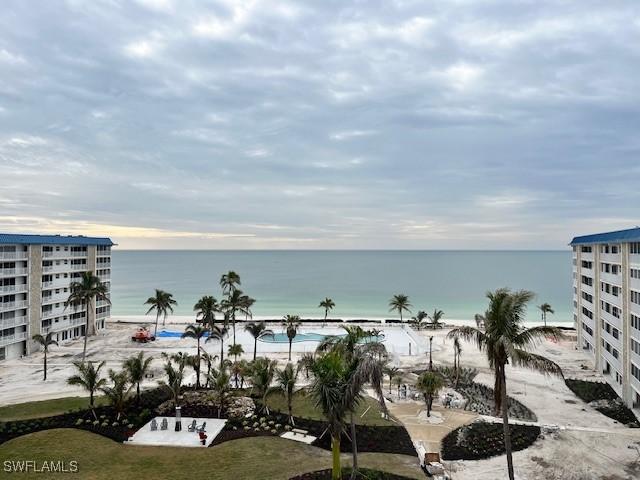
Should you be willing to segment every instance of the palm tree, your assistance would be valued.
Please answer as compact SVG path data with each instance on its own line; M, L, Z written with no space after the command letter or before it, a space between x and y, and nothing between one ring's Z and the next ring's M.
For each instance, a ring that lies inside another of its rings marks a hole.
M244 352L243 348L241 344L232 344L234 345L229 345L228 350L228 356L233 356L235 361L237 361L237 357L243 354Z
M214 326L211 330L209 335L204 343L214 340L220 341L221 345L220 356L220 368L222 369L223 364L224 360L224 340L228 335L228 330L226 326Z
M449 338L460 337L475 344L481 351L485 351L490 366L494 371L495 380L494 397L496 408L496 416L501 410L504 427L504 440L507 459L509 480L514 479L509 426L505 368L507 364L533 369L545 374L551 374L562 376L562 370L556 363L542 356L528 351L544 338L549 337L556 339L564 338L561 330L555 327L542 326L529 328L523 326L527 303L533 299L534 295L531 291L522 290L513 292L505 287L492 292L488 292L489 306L485 316L485 331L469 326L458 327L448 333Z
M87 336L95 334L95 320L90 322L90 317L95 317L95 311L92 306L92 300L104 300L111 306L111 302L108 296L108 288L105 284L101 282L99 277L95 276L92 271L82 272L79 282L75 281L70 284L70 294L68 298L65 302L65 308L71 306L75 311L80 307L81 311L86 311L86 318L84 336L84 344L83 348L82 361L85 362L87 343Z
M257 359L256 358L257 348L257 341L261 338L267 336L273 336L274 334L272 330L266 328L266 323L263 321L259 322L253 322L249 323L245 326L244 330L248 332L253 336L254 340L254 345L253 360Z
M348 379L349 372L348 365L344 357L337 351L331 350L316 357L310 367L313 375L313 380L310 387L310 393L314 400L316 408L320 409L328 422L327 429L331 437L332 463L332 480L338 480L342 479L341 470L340 447L341 435L345 426L345 418L348 411L348 406L344 401L349 384Z
M130 382L136 385L136 402L139 403L140 399L140 385L148 371L150 370L150 366L153 359L152 357L144 358L144 352L140 351L137 355L130 357L123 362L123 367L128 373Z
M400 369L397 367L386 367L385 372L389 378L389 394L393 393L392 392L392 383L394 378L399 375Z
M68 378L67 383L68 385L79 386L89 392L89 405L95 419L97 419L94 409L94 394L107 383L104 378L100 378L100 371L104 366L106 362L104 361L100 362L96 367L94 363L90 361L86 363L82 362L72 362L78 373Z
M245 317L245 321L249 321L247 320L252 317L251 307L255 304L256 300L246 295L242 296L244 311Z
M111 386L102 386L100 389L105 395L116 412L117 413L116 420L119 420L121 415L124 411L128 393L130 389L131 385L129 385L130 378L127 371L123 370L119 372L115 372L113 369L109 369L108 375L113 385Z
M196 372L196 389L200 389L200 373L201 347L200 349L201 338L205 336L209 333L209 329L204 326L191 324L186 327L184 332L180 338L192 338L197 340L197 344L196 361L194 365Z
M288 412L291 424L293 425L294 423L292 412L292 404L294 391L296 384L299 369L294 367L292 363L287 363L286 367L282 369L277 369L275 374L278 387L282 392L286 399L287 403Z
M458 336L455 336L453 340L454 357L454 361L455 377L454 387L458 386L460 366L460 357L462 350L460 340Z
M538 306L538 308L541 312L541 318L543 321L545 326L546 326L546 322L547 316L548 313L553 314L555 313L553 309L549 303L543 303L542 305Z
M434 329L438 328L440 325L440 321L443 317L444 316L444 312L443 311L435 308L433 313L430 317L431 321L431 323Z
M427 416L430 417L433 401L433 399L444 386L444 379L439 373L431 371L423 372L418 379L415 387L423 394L427 408Z
M166 361L164 366L164 370L167 377L166 381L162 380L158 381L159 384L168 388L172 396L175 406L178 406L181 389L184 378L184 370L187 363L187 355L181 354L181 352L170 356L165 353L162 354Z
M48 332L45 337L40 334L33 335L32 340L43 347L44 359L44 374L43 381L46 381L47 377L47 360L48 350L50 345L58 345L57 341L53 339L53 332Z
M231 320L233 331L233 343L236 343L235 331L236 315L237 313L248 314L249 312L246 306L248 297L242 293L242 291L237 289L233 289L226 299L221 302L221 309L225 311L227 318Z
M326 323L327 318L329 311L333 309L335 305L334 301L331 298L327 297L322 301L320 302L319 307L324 309L324 320L323 324Z
M264 411L268 414L269 412L266 399L269 392L271 384L273 380L277 363L275 360L272 360L265 357L259 357L252 364L250 374L252 387L256 389L259 397L261 398Z
M219 283L221 287L224 294L230 296L233 291L237 289L237 286L241 285L240 277L237 273L233 271L229 271L228 273L222 275Z
M202 354L202 359L206 362L207 366L207 372L205 378L206 379L205 388L209 388L209 378L212 371L212 367L213 361L219 356L212 354L207 353L209 352L204 351Z
M429 318L427 313L423 311L419 311L416 315L409 320L409 322L413 328L419 330L423 328L425 319Z
M306 379L309 379L309 370L314 360L314 354L311 352L306 352L301 355L298 360L298 365L299 369L305 369L305 375Z
M220 306L214 296L202 296L194 306L194 311L196 311L196 320L209 327L210 328L214 325L215 319L215 314L220 311Z
M403 317L403 312L405 311L411 313L410 307L413 307L409 301L409 296L402 294L395 294L389 302L390 312L395 311L399 313L400 318L400 322L402 323Z
M213 370L211 374L211 378L208 380L211 385L212 390L216 393L218 402L218 418L220 418L230 391L230 384L229 386L230 376L225 367L219 370Z
M157 335L157 330L159 317L163 316L163 327L165 324L166 318L169 313L173 313L173 306L177 305L177 303L173 298L172 294L155 288L155 296L149 297L144 304L151 306L146 313L147 314L151 313L154 309L156 312L156 317L154 335Z
M298 328L299 328L301 324L299 316L295 315L287 315L283 318L282 325L285 328L289 343L289 347L288 360L291 361L292 343L298 332Z

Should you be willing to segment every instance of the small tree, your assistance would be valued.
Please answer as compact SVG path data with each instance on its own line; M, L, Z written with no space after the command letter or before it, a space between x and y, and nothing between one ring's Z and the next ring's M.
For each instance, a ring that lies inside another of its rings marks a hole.
M224 359L224 341L228 334L228 330L226 326L214 326L211 330L209 335L206 340L205 343L212 341L220 341L220 369L224 368L223 367Z
M385 367L385 372L389 378L389 394L391 394L392 390L392 383L394 378L399 375L400 369L397 367L387 367L386 369Z
M283 327L285 327L289 343L289 349L288 360L291 361L292 343L298 332L298 330L301 324L299 316L295 315L286 315L282 322Z
M112 386L102 386L100 389L105 395L116 412L117 413L116 420L119 420L121 415L124 411L128 393L131 387L129 383L130 378L127 371L123 370L119 372L115 372L114 370L110 369L108 373L109 378L112 382Z
M432 371L427 371L419 376L416 386L417 389L423 394L425 402L427 406L427 416L430 417L434 397L438 394L439 390L444 387L444 380L439 373Z
M53 339L53 332L48 332L45 337L40 334L37 334L32 337L33 341L37 343L43 347L44 359L43 361L44 373L43 381L46 381L47 377L47 360L48 350L50 345L58 345L57 341Z
M86 363L85 362L72 362L78 373L67 378L67 384L81 387L89 393L89 405L95 419L97 419L94 408L94 396L96 391L105 386L106 382L105 378L100 378L100 370L105 366L105 361L100 362L96 367L94 362L90 361Z
M153 358L149 357L145 358L144 352L140 351L137 355L130 357L123 362L123 368L128 374L130 382L136 385L136 403L140 403L140 385L146 375L149 371Z
M269 411L267 404L267 396L270 390L270 387L273 380L277 363L275 360L272 360L265 357L259 357L252 364L250 371L250 375L252 386L257 392L258 396L261 398L264 412L265 411L268 415Z
M202 338L206 336L209 332L209 330L206 326L199 325L189 324L180 338L191 338L196 339L197 343L196 361L194 365L196 373L196 389L200 388L200 380L201 350L200 346Z
M177 303L173 298L172 294L159 289L155 289L155 295L148 298L144 304L150 306L146 314L148 314L155 310L156 316L154 332L154 336L157 335L157 330L159 318L161 315L163 318L163 326L165 325L166 319L169 313L173 313L173 306L177 305Z
M543 321L545 326L547 325L546 321L547 319L547 315L548 313L553 314L555 313L553 309L549 303L543 303L542 305L538 306L538 307L541 312L541 318Z
M298 374L298 368L294 367L292 363L287 363L285 368L276 370L276 381L279 389L285 397L287 404L288 412L291 424L293 425L294 423L292 412L292 402Z
M219 370L213 370L209 382L213 391L214 391L217 397L218 405L218 418L220 418L226 404L226 401L231 389L229 384L230 376L225 367Z
M322 301L320 302L319 307L324 309L324 320L323 324L327 323L326 322L329 311L333 309L335 305L334 301L331 298L327 297Z
M169 357L166 353L163 353L163 358L165 358L164 370L167 377L166 381L162 380L158 381L159 384L168 388L172 396L175 405L179 406L179 400L182 383L184 379L184 371L187 361L187 355L177 354Z
M257 343L260 338L267 336L273 336L274 334L272 330L266 328L266 323L263 321L259 322L253 322L249 323L245 326L245 330L251 334L254 339L254 345L253 360L257 359L256 358L257 352Z
M401 324L403 320L403 312L411 313L410 307L412 306L407 295L401 294L395 294L389 302L390 312L395 311L399 312L400 319Z

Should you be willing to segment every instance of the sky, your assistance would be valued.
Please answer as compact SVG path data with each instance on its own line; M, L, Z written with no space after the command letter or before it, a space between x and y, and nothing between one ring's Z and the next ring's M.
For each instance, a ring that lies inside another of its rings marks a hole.
M122 248L240 249L564 249L573 236L640 225L640 3L636 0L433 0L205 1L139 0L41 1L3 0L0 18L0 232L107 235Z

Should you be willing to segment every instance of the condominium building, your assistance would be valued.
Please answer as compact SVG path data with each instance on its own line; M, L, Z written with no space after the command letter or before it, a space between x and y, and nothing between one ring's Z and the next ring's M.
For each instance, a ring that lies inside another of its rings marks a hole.
M64 307L70 293L70 284L78 279L84 271L93 271L110 290L111 264L111 247L114 243L108 238L96 238L79 236L0 234L0 360L15 358L29 354L38 348L31 339L37 332L44 335L51 331L55 340L62 343L84 335L87 316L89 316L89 336L105 327L105 321L110 315L110 305L105 301L97 301L87 313L87 307Z
M579 346L592 357L596 369L602 372L608 382L630 408L640 408L640 227L626 230L575 237L572 241L573 255L574 316Z

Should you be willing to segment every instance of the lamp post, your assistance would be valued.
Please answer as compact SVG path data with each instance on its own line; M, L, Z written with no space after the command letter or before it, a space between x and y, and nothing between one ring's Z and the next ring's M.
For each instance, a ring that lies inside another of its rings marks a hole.
M176 406L176 414L175 431L177 432L181 431L181 408L180 406Z
M433 370L432 357L432 346L433 336L430 336L429 339L429 369L430 371Z

